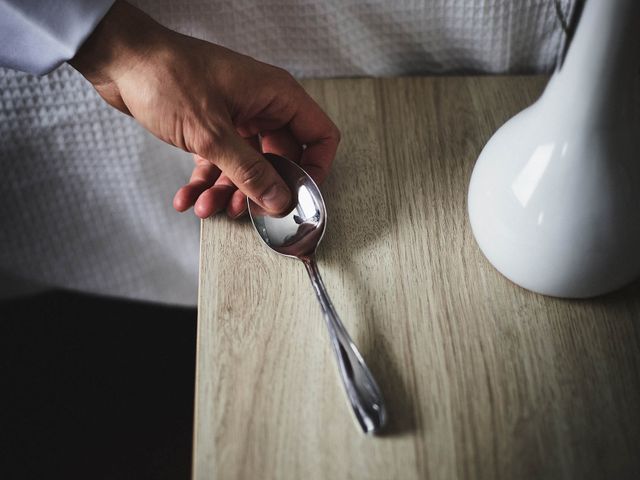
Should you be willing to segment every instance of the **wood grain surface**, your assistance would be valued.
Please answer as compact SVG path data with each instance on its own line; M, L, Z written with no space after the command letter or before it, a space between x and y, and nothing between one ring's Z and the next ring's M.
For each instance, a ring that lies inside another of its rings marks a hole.
M318 253L320 269L338 312L377 378L388 404L390 425L384 436L365 438L354 425L334 364L323 319L302 263L269 252L246 222L233 222L221 216L202 222L196 403L193 475L195 479L285 480L436 479L640 478L640 285L589 301L571 301L542 297L519 288L497 273L482 256L472 237L466 213L466 194L472 167L484 143L501 123L537 98L547 79L540 77L427 77L415 78L318 80L305 82L305 86L341 128L343 140L330 177L322 187L328 209L328 229Z

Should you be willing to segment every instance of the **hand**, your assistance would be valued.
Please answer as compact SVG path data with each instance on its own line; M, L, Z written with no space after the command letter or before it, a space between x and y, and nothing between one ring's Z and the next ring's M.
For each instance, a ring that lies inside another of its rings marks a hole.
M70 63L86 77L109 104L130 115L161 140L194 154L195 166L190 181L175 194L174 205L177 211L184 211L193 206L197 216L206 218L226 208L230 217L237 218L246 211L246 195L271 213L281 213L291 203L291 192L259 150L279 154L297 162L320 184L327 176L339 142L339 130L321 109L286 71L210 43L176 33L160 25L139 10L124 2L117 1Z

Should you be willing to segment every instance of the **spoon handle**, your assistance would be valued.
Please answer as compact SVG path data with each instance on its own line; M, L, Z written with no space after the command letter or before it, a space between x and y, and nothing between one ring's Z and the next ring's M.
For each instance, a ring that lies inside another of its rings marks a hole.
M321 277L314 256L300 258L305 265L323 312L329 332L332 347L338 363L340 376L357 421L364 432L370 434L378 432L386 421L386 411L383 399L378 386L372 374L342 323L332 304Z

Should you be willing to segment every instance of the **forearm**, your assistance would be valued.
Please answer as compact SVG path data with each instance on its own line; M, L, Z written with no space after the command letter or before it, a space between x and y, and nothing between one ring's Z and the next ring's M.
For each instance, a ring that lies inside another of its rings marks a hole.
M98 87L112 81L145 57L148 52L160 44L159 40L161 32L166 29L140 10L124 1L117 0L73 58L68 62L95 86Z

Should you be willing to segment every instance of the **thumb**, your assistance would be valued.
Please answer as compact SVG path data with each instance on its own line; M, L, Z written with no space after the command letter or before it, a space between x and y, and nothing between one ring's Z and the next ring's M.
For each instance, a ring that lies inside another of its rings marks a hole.
M282 213L290 205L292 198L290 190L268 160L260 153L253 148L233 130L229 130L217 136L216 141L211 143L200 155L212 162L232 181L239 190L269 213L274 214Z

